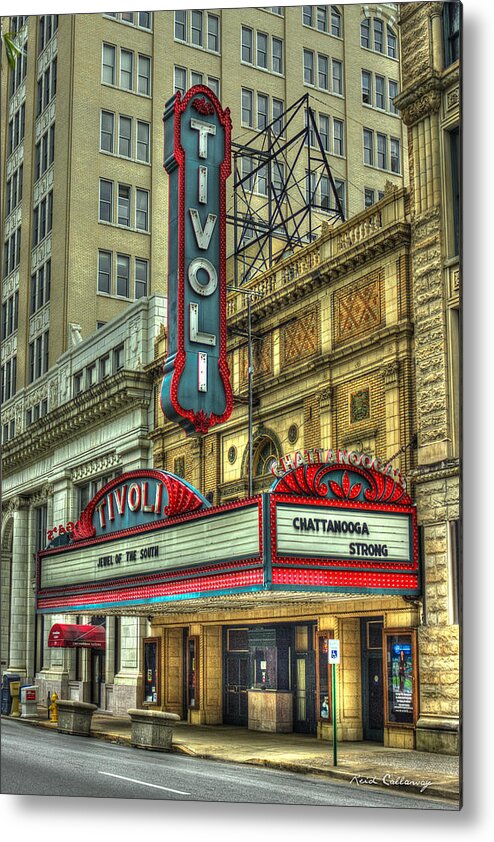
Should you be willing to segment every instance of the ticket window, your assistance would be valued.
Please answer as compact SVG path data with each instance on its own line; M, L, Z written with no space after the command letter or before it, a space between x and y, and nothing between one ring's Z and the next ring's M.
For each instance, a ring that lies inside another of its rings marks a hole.
M159 668L161 656L161 642L160 638L148 638L144 640L144 655L143 659L144 665L144 703L146 706L151 705L156 705L160 704Z

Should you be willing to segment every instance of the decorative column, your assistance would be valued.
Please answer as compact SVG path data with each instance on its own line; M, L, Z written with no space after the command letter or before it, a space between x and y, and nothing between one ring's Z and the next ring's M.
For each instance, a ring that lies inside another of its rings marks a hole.
M399 365L398 361L394 361L382 367L380 372L383 384L385 400L386 442L386 447L385 451L388 458L392 456L399 450L402 443L400 439L400 419L399 396ZM398 463L400 457L396 457L395 462L395 467L401 467Z
M333 388L330 386L320 392L320 420L321 440L318 446L325 448L329 448L333 447L332 422L333 397Z
M120 671L114 678L113 701L115 714L126 713L128 709L142 707L143 685L142 658L143 640L147 633L147 622L145 617L121 617L121 646Z
M29 502L26 498L18 497L12 501L13 530L10 595L10 647L7 673L18 673L24 680L27 676L27 663L28 659L27 644L27 626L28 618L27 585L29 581L29 563L28 524Z

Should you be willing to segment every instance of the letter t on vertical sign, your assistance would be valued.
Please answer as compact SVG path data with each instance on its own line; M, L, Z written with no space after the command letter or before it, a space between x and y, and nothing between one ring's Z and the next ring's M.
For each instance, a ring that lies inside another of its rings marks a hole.
M169 180L168 277L168 345L161 392L161 404L164 415L184 428L187 433L206 433L212 426L228 419L233 409L233 398L226 356L226 182L231 170L231 123L229 109L223 110L214 93L205 86L199 85L190 89L183 97L178 92L166 103L164 115L164 164Z

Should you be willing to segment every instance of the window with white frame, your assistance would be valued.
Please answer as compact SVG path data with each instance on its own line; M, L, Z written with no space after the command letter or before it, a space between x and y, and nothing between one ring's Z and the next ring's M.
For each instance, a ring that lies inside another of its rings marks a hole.
M4 242L3 276L5 278L15 269L19 266L20 261L21 239L21 227L20 224Z
M360 28L360 43L363 48L372 50L394 59L398 59L398 49L397 36L392 27L380 18L375 17L366 17L361 21Z
M36 118L40 115L55 96L57 83L57 57L55 57L45 70L39 77L37 81L36 104Z
M118 155L125 157L130 158L132 151L132 118L124 116L120 116L119 121Z
M44 15L39 17L38 24L38 55L42 52L54 35L58 28L58 15Z
M17 363L16 356L13 356L4 363L1 367L1 404L13 397L16 393L16 377Z
M261 31L256 31L251 28L246 26L241 26L241 61L261 69L280 75L284 74L284 42L281 38L269 35Z
M343 95L343 66L341 61L332 59L321 53L317 53L308 49L303 49L303 78L305 84L316 87L322 90L338 95Z
M183 96L187 89L187 72L186 68L179 66L174 66L174 92L180 92Z
M52 231L53 207L53 191L50 191L47 195L43 197L33 210L32 245L33 248L47 236Z
M338 119L333 118L333 154L339 156L344 156L345 152L344 147L344 122Z
M257 128L260 130L265 129L269 121L268 115L269 99L267 95L263 94L257 94Z
M373 131L365 128L363 130L363 139L364 159L364 163L373 166L374 162L374 157L373 150L374 146L373 135Z
M102 83L113 86L117 86L121 89L144 96L151 96L151 57L140 53L135 54L132 50L117 47L103 42L102 49Z
M31 276L30 312L30 315L32 315L44 306L50 299L51 274L51 259L46 260Z
M35 153L34 176L36 182L54 162L55 140L55 124L53 123L43 134L39 141L35 144Z
M318 6L302 6L302 21L304 25L314 28L321 32L329 34L335 37L341 37L342 29L342 20L341 13L337 7L333 5L322 5Z
M124 298L140 298L149 294L149 260L138 257L133 258L129 255L103 250L98 251L98 268L97 289L98 293Z
M147 121L136 120L136 160L145 163L150 163L150 125Z
M149 191L141 188L133 188L129 185L118 183L116 187L116 220L114 209L115 205L114 194L115 186L112 181L100 178L99 221L127 227L132 227L136 230L145 232L149 231Z
M99 217L99 221L113 222L113 182L104 179L100 179Z
M109 13L104 13L102 17L110 18L121 23L150 31L152 30L152 12L124 12L120 13L114 12Z
M363 141L364 163L395 174L401 174L401 155L400 140L397 138L389 137L382 133L377 133L375 138L374 133L371 129L363 128Z
M332 94L343 95L343 66L341 61L332 58Z
M369 188L365 187L364 190L364 207L367 208L372 206L376 201L376 192L377 194L377 201L380 201L384 196L384 191L377 191L373 188Z
M256 66L263 69L267 69L268 65L268 36L266 33L258 32L256 34Z
M220 54L221 46L221 30L220 17L212 12L199 10L178 10L174 12L174 36L175 40L188 44L190 46L205 50L216 54Z
M122 184L118 184L117 193L117 224L127 227L130 227L131 221L131 189L129 185Z
M8 216L18 205L22 201L23 181L23 164L21 163L14 171L8 180L6 186L6 215Z
M48 330L29 343L28 350L28 371L29 383L33 382L37 379L42 376L48 371L49 349L49 332Z
M24 138L25 132L25 103L21 103L23 104L15 111L8 124L8 133L7 154L9 157L16 148L17 148Z
M242 87L241 96L241 120L242 124L249 127L253 127L253 91Z
M283 123L282 119L282 115L284 111L284 101L276 98L272 98L272 130L275 135L282 135L284 131Z
M128 158L133 158L133 150L135 146L135 160L144 163L150 163L150 123L139 120L135 120L135 137L133 136L134 128L134 122L132 118L124 115L116 115L112 112L102 110L100 125L100 150L109 153ZM118 133L115 144L115 129L116 123Z
M136 188L135 201L135 226L137 230L148 232L149 228L149 191L140 188Z
M2 321L1 325L2 329L2 340L6 339L16 331L18 327L18 306L19 292L17 291L5 300L2 305Z
M398 114L398 110L394 104L394 100L398 95L398 83L392 80L388 80L388 109L390 113L394 114Z
M362 102L367 105L380 110L385 110L392 114L398 114L393 104L394 97L398 95L398 83L383 76L378 74L374 74L370 71L362 69L361 76Z

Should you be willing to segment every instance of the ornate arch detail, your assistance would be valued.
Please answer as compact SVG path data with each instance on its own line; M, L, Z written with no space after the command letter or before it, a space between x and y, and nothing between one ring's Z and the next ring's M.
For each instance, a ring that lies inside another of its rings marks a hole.
M276 432L270 428L265 427L261 424L255 431L253 437L252 448L254 456L261 442L266 439L271 439L280 459L283 454L282 442ZM248 464L249 448L247 443L243 453L241 467L241 477L243 478L248 475Z
M5 562L7 558L7 554L10 552L13 536L13 528L14 522L13 515L13 511L7 510L4 514L2 521L1 539L2 555Z
M53 496L53 484L45 483L41 488L32 495L29 501L31 505L36 506L42 504L47 503L48 499Z
M398 22L396 14L387 7L375 4L363 4L361 8L362 15L366 18L379 18L388 24L393 30L396 35L398 31Z

